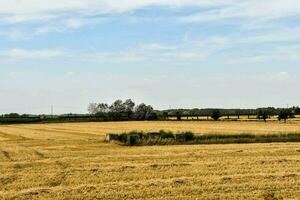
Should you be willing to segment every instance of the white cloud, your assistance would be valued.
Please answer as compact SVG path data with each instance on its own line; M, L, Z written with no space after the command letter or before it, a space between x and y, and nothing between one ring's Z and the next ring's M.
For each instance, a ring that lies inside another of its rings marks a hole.
M164 0L126 0L122 1L118 0L64 0L63 2L56 0L0 0L0 22L9 23L11 24L29 22L37 25L32 27L33 31L31 30L26 33L16 30L7 34L0 34L12 38L31 37L52 32L56 32L61 33L66 31L79 29L87 25L96 24L104 18L113 18L113 16L126 13L127 14L126 22L130 23L131 20L139 21L141 17L134 15L134 11L147 8L152 6L161 7L166 7L170 9L176 9L190 6L194 8L191 15L179 17L173 16L173 21L178 20L183 23L198 22L205 22L213 20L231 20L238 21L241 28L251 28L255 27L261 29L270 26L269 20L282 18L296 15L300 15L300 1L296 0L271 0L267 1L255 0ZM282 29L275 34L272 31L250 39L258 41L266 41L299 39L299 31L294 32ZM217 42L221 43L227 42L219 38ZM157 16L161 21L165 17ZM156 46L147 47L148 48L161 48ZM150 20L156 20L151 16ZM275 26L272 30L279 28ZM245 37L245 42L249 39Z
M62 56L64 55L64 52L56 50L35 50L17 49L9 49L11 50L1 51L0 53L0 57L4 58L5 59L18 60L35 59L50 58Z
M40 35L54 32L59 33L61 33L78 29L84 26L85 24L83 21L75 19L68 19L66 20L61 22L54 25L44 25L37 27L34 31L32 36L35 35Z
M42 27L37 27L34 32L34 35L38 35L45 34L52 32L64 32L65 30L65 29L59 26L40 26Z
M225 47L226 39L221 37L213 37L206 39L193 39L185 40L176 44L150 43L139 44L135 46L125 48L121 50L115 50L107 51L98 49L90 50L75 50L71 49L62 51L58 50L32 50L16 48L4 50L0 51L0 57L2 61L7 60L20 60L37 59L48 58L63 57L66 59L71 59L73 61L97 63L98 64L114 64L118 65L123 64L135 64L150 65L155 64L164 66L165 65L181 65L186 64L201 63L205 61L213 54L217 51ZM39 31L54 31L52 30L44 29Z
M11 23L15 23L24 21L28 21L46 19L58 17L58 15L67 14L71 12L76 13L80 15L101 14L109 14L129 12L151 6L161 6L174 7L193 6L197 5L199 6L203 6L220 5L231 1L217 0L128 0L124 1L114 0L65 0L62 2L58 0L12 0L8 1L4 0L0 0L0 15L4 15L1 21L6 21Z
M16 29L10 29L12 30L8 30L1 32L0 30L0 36L3 36L10 39L11 40L23 40L28 38L28 35L24 32L20 30Z
M80 57L81 61L88 62L93 62L100 63L111 64L138 63L145 62L147 58L148 57L138 52L135 52L121 51L119 52L88 52L76 54L73 55L73 57Z
M16 13L17 14L8 13L10 14L3 14L3 15L2 19L0 16L0 21L13 24L18 23L26 22L43 21L49 21L57 18L61 15L56 14L52 14L52 15L45 13L24 13L20 14Z
M82 21L78 19L69 19L64 22L64 23L67 28L76 29L80 28L84 25L83 21Z
M71 18L61 19L59 20L54 22L42 24L37 26L31 34L31 36L40 35L50 33L62 33L75 31L79 29L87 26L91 26L99 24L104 22L108 19L104 17L103 18L99 18L95 19L95 18L90 19L86 19L83 17L79 17L75 18L73 17L69 17Z
M158 43L150 43L148 44L143 44L139 45L139 48L142 50L158 51L169 50L173 50L177 48L174 46L163 45Z
M2 0L0 2L2 6L0 10L3 13L11 13L15 14L19 13L24 14L32 13L51 12L59 11L82 10L98 10L104 12L125 12L142 8L150 6L160 6L177 7L197 5L201 6L208 5L220 5L225 4L229 2L234 2L229 0L128 0L124 1L114 0L64 0L64 3L58 0L42 0L44 1L36 0L12 0L8 1Z
M146 65L148 64L171 65L180 65L185 64L200 63L207 60L209 56L213 54L220 49L224 48L225 44L225 38L213 37L212 38L205 40L196 39L192 40L184 41L175 45L173 43L172 45L157 43L149 43L141 44L128 48L118 51L105 51L83 52L73 53L72 57L76 58L80 58L83 62L93 62L105 64L116 64L133 63Z
M268 20L280 18L289 16L298 15L300 14L300 2L297 0L284 0L286 1L278 0L267 1L255 0L246 0L242 1L234 1L226 6L217 8L207 11L201 12L180 18L182 22L202 22L215 20L236 19L252 19L254 18L262 20Z
M226 62L229 64L246 64L250 63L250 64L274 62L287 62L285 63L294 62L300 62L300 45L281 45L277 47L272 46L268 51L264 52L265 51L258 53L257 51L255 55L247 55L237 53L235 54L233 59L230 59ZM246 54L249 54L249 52L246 52Z
M277 42L296 41L296 40L300 41L300 28L298 27L286 28L288 27L281 27L280 30L276 29L265 30L264 32L260 32L247 36L239 37L238 40L241 43L254 43L273 42Z

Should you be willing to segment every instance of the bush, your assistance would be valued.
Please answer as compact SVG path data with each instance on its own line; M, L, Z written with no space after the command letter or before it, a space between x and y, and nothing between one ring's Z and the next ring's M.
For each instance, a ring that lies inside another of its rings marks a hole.
M185 140L187 141L191 141L195 139L195 137L193 133L189 131L187 132L185 132Z
M123 143L127 143L127 133L123 133L119 135L119 141Z
M128 135L134 135L138 137L139 139L143 139L145 137L145 133L141 131L130 131L130 132L126 134Z
M160 130L159 132L161 140L162 139L174 139L175 138L173 133L170 131L166 132L168 131Z
M127 144L128 146L132 146L137 145L139 140L139 136L137 135L127 135Z

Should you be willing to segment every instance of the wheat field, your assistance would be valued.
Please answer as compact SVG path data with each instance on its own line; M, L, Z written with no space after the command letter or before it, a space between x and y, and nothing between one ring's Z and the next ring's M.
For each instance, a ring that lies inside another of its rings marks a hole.
M255 133L259 134L300 132L300 122L293 121L288 123L272 122L265 123L261 122L123 122L89 123L47 124L23 125L10 125L0 126L0 199L121 199L171 199L292 199L300 199L300 143L246 144L216 145L190 145L139 147L126 147L111 143L104 143L103 138L106 133L117 133L134 130L155 131L162 129L176 131L184 131L189 130L199 134L206 133Z

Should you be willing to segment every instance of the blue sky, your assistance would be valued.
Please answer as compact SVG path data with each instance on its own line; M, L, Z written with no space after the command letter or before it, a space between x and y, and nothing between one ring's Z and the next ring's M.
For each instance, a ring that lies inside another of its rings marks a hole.
M74 112L85 113L89 102L111 102L116 99L131 98L138 102L145 102L159 109L169 108L218 107L230 108L235 107L251 108L265 106L281 107L288 105L299 105L300 57L300 2L296 0L271 0L267 1L249 0L125 0L67 0L63 1L53 0L12 0L8 1L0 0L0 113L16 112L25 113L49 113L52 103L56 113Z

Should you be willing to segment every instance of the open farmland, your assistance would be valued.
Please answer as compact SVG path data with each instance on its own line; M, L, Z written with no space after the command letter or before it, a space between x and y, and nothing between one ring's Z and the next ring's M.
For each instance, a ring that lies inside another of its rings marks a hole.
M96 123L45 124L0 126L0 199L32 199L36 198L47 199L277 199L300 199L300 143L294 143L211 145L194 145L135 147L126 147L102 142L106 133L119 133L132 130L157 131L161 129L176 131L184 131L189 130L199 134L210 133L253 133L257 134L278 133L300 133L300 122L294 121L288 123L270 122L266 123L262 122L118 122Z

